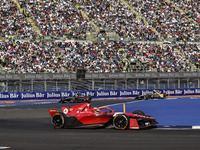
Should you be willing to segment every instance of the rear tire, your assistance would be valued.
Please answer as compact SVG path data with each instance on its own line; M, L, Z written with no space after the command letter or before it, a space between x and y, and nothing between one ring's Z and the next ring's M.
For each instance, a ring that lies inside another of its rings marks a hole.
M143 111L137 110L135 111L133 111L132 114L141 115L145 116L145 113Z
M55 129L56 128L63 128L65 123L64 114L65 116L65 114L58 112L59 113L55 113L52 117L51 121Z
M125 115L116 115L113 120L113 124L115 128L115 129L122 130L127 129L127 128L129 124L129 120L127 116Z

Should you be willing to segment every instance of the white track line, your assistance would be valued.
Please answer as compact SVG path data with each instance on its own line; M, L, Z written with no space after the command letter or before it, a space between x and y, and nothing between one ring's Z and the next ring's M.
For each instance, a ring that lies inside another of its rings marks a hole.
M192 129L200 129L200 126L192 126Z
M1 147L0 145L0 149L7 149L11 147Z

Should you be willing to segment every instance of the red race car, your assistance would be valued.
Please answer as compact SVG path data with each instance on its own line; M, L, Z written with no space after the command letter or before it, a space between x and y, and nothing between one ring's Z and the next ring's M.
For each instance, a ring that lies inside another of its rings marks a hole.
M59 112L55 109L50 109L48 110L51 116L51 121L54 127L57 128L68 128L89 127L106 127L111 126L113 125L115 129L122 129L120 130L127 129L139 129L143 128L152 127L156 124L157 124L156 120L150 116L146 115L141 111L138 110L131 113L120 112L116 112L112 110L107 107L92 108L92 107L91 103L84 103L74 106L70 107L72 108L66 107L62 107L62 112ZM124 111L125 109L125 104L124 106Z

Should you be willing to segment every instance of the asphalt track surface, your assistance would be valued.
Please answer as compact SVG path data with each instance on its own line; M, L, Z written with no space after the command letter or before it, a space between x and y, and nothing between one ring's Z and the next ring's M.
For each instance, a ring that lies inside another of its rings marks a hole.
M0 108L0 147L10 147L7 149L18 150L117 150L177 150L183 150L194 149L192 150L200 149L200 130L182 130L178 129L168 130L159 129L137 130L116 130L111 128L93 129L54 129L51 124L50 120L50 116L48 112L48 108L55 108L59 109L63 106L71 106L76 104L64 104L52 103L54 104L32 105L24 105L5 108ZM121 100L108 100L104 101L102 100L100 101L93 101L92 103L93 107L97 107L122 102ZM123 100L123 102L128 102L132 100Z

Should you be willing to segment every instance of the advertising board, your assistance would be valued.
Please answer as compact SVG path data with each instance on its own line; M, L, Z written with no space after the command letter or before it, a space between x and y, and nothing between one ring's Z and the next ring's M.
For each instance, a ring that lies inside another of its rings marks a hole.
M138 90L135 89L131 90L109 90L89 91L58 91L38 92L4 92L0 93L0 100L18 100L37 99L59 99L63 97L71 97L74 95L81 94L79 95L86 96L92 96L93 100L95 98L105 98L128 97L135 97L139 95L144 95L153 92L153 90L152 89L148 89ZM200 95L200 89L194 88L196 89L154 89L157 91L162 94L165 93L166 93L167 96L191 96Z

